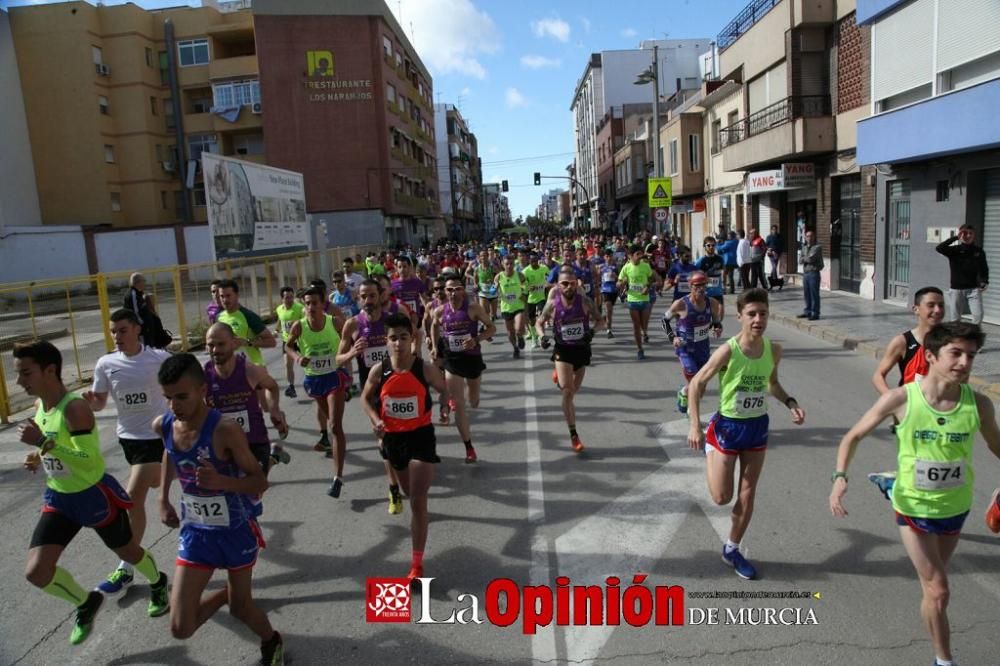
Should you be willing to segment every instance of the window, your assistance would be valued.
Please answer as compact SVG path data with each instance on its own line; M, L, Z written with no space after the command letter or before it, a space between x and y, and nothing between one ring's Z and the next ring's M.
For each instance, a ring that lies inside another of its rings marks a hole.
M153 53L151 48L147 47L145 49L145 62L148 67L153 67Z
M407 98L403 95L401 93L398 97L399 105L399 110L405 113L407 108Z
M948 180L941 180L936 182L936 202L947 202L950 198L950 185Z
M110 195L111 208L112 212L121 212L121 194L118 192L111 192Z
M206 39L197 39L193 40L182 41L178 43L178 51L179 65L183 67L208 64L210 58L208 40Z
M174 207L176 211L177 219L182 219L185 206L185 193L183 189L173 191L174 199Z
M625 163L625 185L632 185L632 170L631 157L627 157Z
M383 36L383 47L385 55L392 59L393 53L392 41L388 36Z
M109 102L108 98L102 95L98 96L99 106L100 113L104 115L110 115Z
M671 139L669 146L669 173L675 176L678 172L678 139Z
M720 141L721 133L721 120L716 120L712 122L712 138L711 151L713 155L718 154L721 147Z
M191 105L192 113L196 114L209 113L213 105L213 99L211 96L203 95L191 96Z
M237 135L233 137L233 145L234 153L238 155L260 155L264 153L264 139L263 134L259 133L251 134Z
M188 137L190 159L195 160L199 160L202 152L218 153L217 135L213 134L193 134Z
M165 85L169 83L169 63L167 51L159 51L158 58L161 84Z
M101 48L96 46L92 46L92 56L94 64L103 64L103 53Z
M401 52L401 50L397 44L395 55L396 66L398 67L402 64L403 60Z
M114 149L112 145L106 144L103 146L104 150L104 158L106 163L115 163Z
M207 205L205 187L203 182L195 185L192 189L193 206L197 207L203 207Z
M688 139L689 165L690 171L695 172L700 171L700 135L696 134L689 134Z
M720 198L720 205L719 224L724 226L727 230L731 228L731 210L730 203L731 199L730 195L722 195ZM717 239L721 241L724 239Z
M248 80L246 81L235 82L213 85L214 107L230 107L255 104L261 102L259 80Z
M161 209L166 210L168 209L168 194L166 190L160 191Z
M737 124L739 118L739 114L738 110L734 110L729 113L727 117L727 126L731 127Z
M159 115L158 110L157 98L154 96L150 96L149 98L151 113L155 116Z
M386 94L387 100L390 104L395 104L396 100L396 91L395 87L391 84L387 84Z
M163 108L165 119L165 125L167 129L174 129L176 126L176 121L174 116L174 112L172 98L167 98L163 100Z

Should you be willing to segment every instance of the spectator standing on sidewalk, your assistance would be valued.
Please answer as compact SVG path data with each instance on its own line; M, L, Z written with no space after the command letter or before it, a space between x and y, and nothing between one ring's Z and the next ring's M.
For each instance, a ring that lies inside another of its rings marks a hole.
M141 273L135 272L130 275L129 282L129 287L124 297L123 308L132 311L138 320L141 327L141 333L144 344L157 349L165 349L172 340L172 336L165 330L156 310L155 298L150 294L145 294L145 278Z
M723 289L728 285L729 293L734 295L735 291L735 280L734 275L738 270L737 251L739 240L736 231L729 231L726 236L720 236L717 251L723 258L724 264Z
M776 284L781 282L779 263L781 257L785 250L784 245L784 241L776 226L772 226L769 234L765 240L765 244L767 248L767 256L770 262L769 281L771 282L770 289Z
M742 228L739 232L740 239L737 248L737 261L739 269L740 279L740 285L743 290L749 289L752 257L752 249L750 240L746 235Z
M981 324L983 318L982 291L986 289L989 279L988 267L986 255L982 248L975 244L975 230L971 225L965 224L960 227L958 236L953 236L936 246L936 251L948 258L950 271L950 287L946 296L946 321L960 321L967 303L974 324Z
M805 242L803 247L800 251L799 263L802 268L805 305L805 311L797 317L814 321L820 319L820 272L825 266L822 254L822 246L815 241L815 232L808 229L805 233Z
M748 238L750 242L751 250L750 287L753 288L759 287L767 290L769 286L764 273L764 262L767 251L767 247L764 240L755 228L751 228L748 234Z

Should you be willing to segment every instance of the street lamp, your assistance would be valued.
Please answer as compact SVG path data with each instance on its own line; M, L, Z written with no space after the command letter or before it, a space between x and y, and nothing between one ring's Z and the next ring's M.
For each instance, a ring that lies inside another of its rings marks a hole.
M653 162L654 168L654 177L658 178L662 176L662 168L660 150L659 121L659 83L658 60L658 46L654 44L653 53L653 58L651 66L637 75L634 85L645 85L652 82L654 87L653 110L653 146L654 158Z

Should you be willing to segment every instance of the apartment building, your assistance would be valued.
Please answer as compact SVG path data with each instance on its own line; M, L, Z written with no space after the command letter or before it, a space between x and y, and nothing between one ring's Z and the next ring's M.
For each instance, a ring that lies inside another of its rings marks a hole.
M434 104L434 115L437 138L436 149L437 153L440 206L450 238L461 240L481 238L484 230L482 217L483 205L481 163L478 153L478 142L458 108L451 104Z
M857 25L854 0L814 2L806 0L752 0L717 36L720 79L736 82L743 90L736 114L728 105L726 123L711 129L713 142L721 149L723 170L742 174L744 224L767 234L775 226L786 241L785 270L798 271L796 249L808 227L814 230L829 260L821 278L824 288L871 293L875 271L874 240L874 196L857 159L856 123L868 113L868 58L865 46L869 29ZM717 108L712 123L720 119Z
M667 102L667 118L660 128L660 143L664 156L663 176L671 178L673 202L669 210L668 231L690 247L700 248L703 238L712 232L706 221L704 193L705 169L703 143L703 112L700 104L704 91L700 88L684 89L674 94Z
M4 137L4 159L0 161L0 229L12 226L28 226L35 227L41 224L41 215L34 175L34 166L28 134L21 83L14 51L8 14L0 9L0 136Z
M878 167L875 180L876 232L876 277L874 297L907 302L912 291L926 285L948 285L948 263L934 248L963 224L971 224L978 232L977 240L993 265L1000 256L1000 132L989 114L1000 105L1000 3L990 0L857 0L857 22L870 30L871 90L867 116L858 123L858 162ZM1000 295L992 284L982 295L986 320L1000 324Z

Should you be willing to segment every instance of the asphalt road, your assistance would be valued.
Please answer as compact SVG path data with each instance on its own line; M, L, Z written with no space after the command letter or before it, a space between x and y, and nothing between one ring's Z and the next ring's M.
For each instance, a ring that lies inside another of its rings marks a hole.
M478 596L480 624L386 624L365 622L365 578L403 576L409 568L409 507L401 517L388 515L384 477L364 418L356 402L347 408L348 455L344 493L338 501L326 497L330 465L310 449L316 434L312 406L300 400L283 405L293 427L288 443L294 459L273 471L261 525L268 543L255 572L255 596L285 637L288 663L490 663L569 662L723 664L929 663L934 656L918 614L919 586L901 546L890 508L863 477L863 472L894 467L894 447L886 427L862 444L853 466L847 519L832 519L826 506L838 437L874 401L869 379L875 361L774 324L770 336L786 345L782 381L808 412L805 426L795 427L784 408L771 400L772 428L768 456L744 553L757 565L761 580L744 582L719 560L720 542L729 529L728 509L712 506L705 489L703 456L688 450L673 393L679 382L678 364L658 329L645 361L637 362L625 319L620 317L614 342L599 336L584 388L577 399L578 429L588 448L580 456L571 452L547 353L538 350L515 362L507 344L489 345L482 405L473 415L473 434L481 462L465 466L455 428L439 428L439 464L430 502L432 518L424 572L433 578L430 615L440 622ZM259 658L253 634L222 611L185 643L171 638L167 618L146 618L146 585L136 584L124 598L106 604L87 643L73 649L68 643L72 610L33 588L22 578L23 562L44 482L17 469L23 450L11 428L0 434L0 664L242 664ZM719 625L584 627L548 627L528 636L521 631L524 613L509 627L491 626L485 611L487 586L496 578L510 578L520 586L554 584L557 576L569 576L572 585L602 584L608 576L619 576L623 593L637 573L647 573L646 586L682 585L687 592L685 619L696 609L719 608ZM998 539L987 531L980 515L1000 474L1000 465L980 442L975 505L953 563L951 620L956 659L968 664L995 662L995 611L1000 595L995 559ZM94 534L84 531L68 548L61 563L82 582L95 585L116 563ZM145 541L165 570L172 574L177 534L152 522ZM125 480L125 462L113 441L114 411L98 415L110 472ZM807 625L752 625L748 608L800 609L776 617L816 621ZM808 598L735 599L698 597L708 593L803 592ZM417 614L423 597L415 593L412 606ZM272 374L282 375L273 351Z

